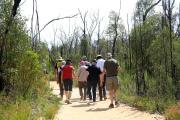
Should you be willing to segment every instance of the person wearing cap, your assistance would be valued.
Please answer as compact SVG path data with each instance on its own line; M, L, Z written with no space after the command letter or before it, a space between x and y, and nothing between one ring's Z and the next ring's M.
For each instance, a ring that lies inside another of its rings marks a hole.
M87 61L87 57L86 56L82 56L82 61Z
M84 61L86 66L89 67L90 66L90 62L88 60L86 56L82 56L81 61Z
M117 102L116 92L119 86L119 81L117 76L118 74L118 72L120 68L118 63L117 60L116 61L113 57L112 59L112 55L111 53L107 53L107 58L109 59L105 61L104 66L104 73L106 73L106 87L109 92L109 94L111 102L109 106L109 108L114 108L113 100L114 102L115 100L115 105L119 105L118 100ZM102 81L101 84L102 86Z
M63 66L63 64L65 64L63 61L62 57L59 57L57 60L56 64L55 65L55 78L57 82L57 84L59 84L60 93L61 99L63 99L64 89L63 84L61 80L61 70Z
M99 94L100 100L101 102L103 97L105 101L107 99L106 95L105 82L105 76L104 78L105 74L103 74L104 64L105 61L100 54L98 56L97 54L96 60L97 58L96 63L97 61L96 67L97 65L98 69L99 67L102 73L100 76L100 79L98 80L98 84ZM102 86L100 85L100 81L104 81L103 82ZM104 80L99 80L102 79Z
M66 63L65 65L62 69L61 72L61 78L63 82L65 91L66 98L65 103L70 104L71 104L70 100L72 92L73 78L77 78L76 77L74 70L74 66L73 68L72 63L70 59L68 59L67 61L66 59Z
M85 61L81 61L80 64L80 66L77 73L78 80L78 84L80 96L80 100L86 100L87 88L87 78L89 74L89 73L90 72L86 71L87 67L85 64Z
M96 103L96 89L100 74L101 74L101 72L100 67L99 69L96 65L96 60L93 60L91 64L92 65L88 67L87 70L89 73L89 75L87 80L88 92L90 102L92 99L94 103L95 101ZM91 91L92 89L92 93Z

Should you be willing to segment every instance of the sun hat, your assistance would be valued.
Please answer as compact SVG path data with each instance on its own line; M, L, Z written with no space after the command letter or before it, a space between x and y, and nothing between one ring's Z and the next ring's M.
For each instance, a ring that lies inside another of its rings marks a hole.
M102 58L102 55L100 54L99 53L96 57L96 59L98 59Z
M55 60L59 61L63 61L62 57L61 56L57 59Z

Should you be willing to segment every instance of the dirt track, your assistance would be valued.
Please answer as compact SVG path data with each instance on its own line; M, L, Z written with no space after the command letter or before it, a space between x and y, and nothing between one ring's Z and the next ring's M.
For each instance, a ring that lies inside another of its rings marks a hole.
M120 106L110 109L109 110L108 106L110 102L109 100L103 101L98 101L94 103L86 104L88 103L88 99L87 101L81 101L80 103L79 96L79 92L77 88L74 88L73 90L72 97L72 101L71 99L72 104L65 104L63 99L62 104L63 104L56 115L54 120L164 120L164 117L156 114L148 114L150 113L140 111L134 108L128 106L124 104L120 104ZM53 89L53 93L57 95L59 94L58 84L57 86L56 82L50 82L50 85Z

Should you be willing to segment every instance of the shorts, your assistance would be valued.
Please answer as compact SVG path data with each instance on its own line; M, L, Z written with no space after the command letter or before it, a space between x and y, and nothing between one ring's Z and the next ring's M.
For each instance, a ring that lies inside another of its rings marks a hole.
M78 87L81 88L86 88L87 86L87 82L85 81L78 81Z
M106 77L106 86L107 90L113 90L111 89L117 90L119 86L119 81L117 77L118 76L113 76L111 77Z
M63 82L65 91L72 91L73 80L71 79L64 79Z

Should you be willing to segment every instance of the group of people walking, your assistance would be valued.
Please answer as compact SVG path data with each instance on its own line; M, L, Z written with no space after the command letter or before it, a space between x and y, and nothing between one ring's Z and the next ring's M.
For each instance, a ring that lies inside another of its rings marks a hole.
M105 100L107 99L106 92L106 88L109 92L109 96L111 101L109 108L113 108L114 106L119 104L117 99L116 96L116 92L119 86L119 81L117 76L120 69L119 65L117 61L118 60L113 59L111 53L107 53L107 60L104 60L102 56L101 55L97 55L96 59L95 59L90 62L88 62L86 57L83 57L79 64L79 67L77 71L77 74L75 74L75 70L72 64L71 60L69 60L69 59L65 61L60 57L57 62L55 66L55 78L56 78L59 85L61 98L63 98L64 93L66 97L65 103L70 104L71 102L70 100L72 92L73 79L77 79L78 83L80 98L80 100L86 100L86 98L89 98L89 101L96 102L96 90L98 87L99 95L99 99L100 101Z

